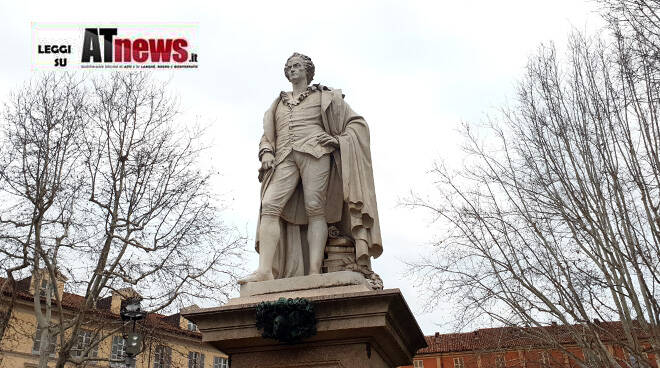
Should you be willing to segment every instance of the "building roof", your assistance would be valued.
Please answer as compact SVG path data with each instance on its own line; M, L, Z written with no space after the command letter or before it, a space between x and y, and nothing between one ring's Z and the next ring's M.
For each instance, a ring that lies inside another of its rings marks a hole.
M179 321L180 314L178 313L168 316L158 313L148 313L144 323L145 327L161 332L166 332L196 338L201 340L201 333L197 331L192 331L180 328ZM121 318L119 314L112 313L110 309L111 296L97 300L96 307L88 312L107 318L119 320ZM86 300L84 296L66 292L62 292L62 304L63 308L74 311L78 309ZM31 280L31 276L16 282L17 288L17 298L23 300L32 302L33 296L29 291ZM7 279L0 277L0 285ZM5 295L9 292L5 290Z
M541 348L553 345L546 336L552 336L557 343L564 345L576 345L575 335L585 325L561 325L553 324L548 326L523 328L517 327L503 327L480 329L471 332L442 334L437 333L434 335L425 337L428 346L417 351L417 354L427 354L448 353L468 351L493 351L517 348ZM605 341L613 341L626 338L620 322L603 322L595 321L591 326L598 328L601 339ZM645 333L639 328L637 336L643 338Z

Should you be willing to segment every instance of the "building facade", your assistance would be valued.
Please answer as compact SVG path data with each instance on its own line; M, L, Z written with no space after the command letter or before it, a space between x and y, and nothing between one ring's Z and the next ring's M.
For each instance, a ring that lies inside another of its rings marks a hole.
M171 315L153 313L147 315L146 319L138 323L138 330L143 336L143 351L138 355L134 367L139 368L229 368L228 356L208 344L202 343L200 334L194 324L183 317L178 313ZM90 360L79 366L90 367L125 367L124 356L126 346L121 329L120 309L126 295L131 295L130 290L124 289L98 301L88 323L79 330L77 342L71 351L74 357L84 353L97 360ZM40 331L38 331L33 299L36 291L38 297L43 297L43 293L33 284L31 277L17 282L17 289L16 301L8 327L0 343L0 368L29 368L38 366L39 359ZM83 296L59 291L65 313L74 314L77 306L84 301ZM54 367L58 352L59 339L50 343L49 367ZM103 337L94 348L90 348L90 341L98 341L98 333ZM63 290L65 280L58 280L58 290ZM0 302L7 303L7 295L2 295ZM53 314L53 321L58 317Z
M572 357L573 355L581 359L585 356L564 328L557 325L543 327L549 329L554 335L556 341L560 341L562 346L567 347L567 352L544 345L543 341L530 337L535 334L508 327L483 329L465 333L437 334L426 337L428 347L419 350L415 356L412 365L400 368L559 368L580 367ZM648 366L639 364L620 347L615 342L605 345L618 364L622 367L639 367ZM619 322L602 322L602 327L616 334L622 329ZM654 354L650 353L644 355L650 367L658 368Z

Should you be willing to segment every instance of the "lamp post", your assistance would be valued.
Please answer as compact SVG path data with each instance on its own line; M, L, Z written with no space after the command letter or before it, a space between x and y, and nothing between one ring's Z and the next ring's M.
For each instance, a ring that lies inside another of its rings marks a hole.
M127 367L134 367L135 357L140 351L142 342L142 338L136 331L136 322L145 318L147 313L141 309L140 299L136 298L126 300L120 311L120 315L123 322L122 327L124 342L124 350L126 357L125 362ZM125 331L127 321L132 321L132 329L129 333Z

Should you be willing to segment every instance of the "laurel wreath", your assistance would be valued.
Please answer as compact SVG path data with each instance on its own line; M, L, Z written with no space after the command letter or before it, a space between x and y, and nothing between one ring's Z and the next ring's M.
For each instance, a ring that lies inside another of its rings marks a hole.
M280 298L274 302L262 302L257 305L256 310L256 326L259 330L263 330L262 337L275 339L281 342L292 344L300 341L316 334L316 321L315 312L313 304L304 298Z

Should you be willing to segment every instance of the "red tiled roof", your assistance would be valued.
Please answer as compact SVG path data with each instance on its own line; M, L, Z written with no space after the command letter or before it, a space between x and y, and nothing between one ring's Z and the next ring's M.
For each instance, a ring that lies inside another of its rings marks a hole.
M63 292L62 297L62 305L71 308L77 308L81 306L85 301L85 298L82 296L65 292Z
M439 334L425 337L428 347L418 350L417 354L446 353L468 351L492 351L506 349L526 347L541 347L550 345L547 336L551 336L557 343L565 345L575 344L574 334L580 331L582 325L552 325L548 326L524 328L512 327L505 327L481 329L471 332L461 333ZM598 329L601 338L605 341L612 341L624 338L624 332L620 322L596 322L592 325ZM639 330L637 335L643 338L646 334Z

